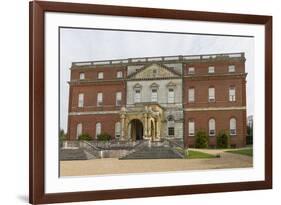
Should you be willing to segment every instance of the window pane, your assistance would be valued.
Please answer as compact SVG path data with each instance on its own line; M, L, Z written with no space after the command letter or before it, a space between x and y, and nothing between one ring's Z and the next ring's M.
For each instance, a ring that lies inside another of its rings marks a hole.
M169 89L168 94L168 103L174 103L174 89Z
M137 103L141 101L140 90L135 90L134 102Z
M194 74L195 72L195 68L193 67L189 67L188 70L188 74Z
M77 126L77 131L76 136L78 140L79 137L82 133L82 123L79 123Z
M103 93L98 93L97 96L97 106L101 106L103 101Z
M209 97L209 102L215 101L215 88L209 88L209 93L208 91Z
M82 93L80 93L78 97L78 107L83 107L84 103L84 94Z
M101 123L97 123L96 126L96 136L100 134L101 134Z
M195 92L194 88L190 88L188 92L188 101L190 102L194 102L195 98L195 94L194 90Z
M81 80L85 79L85 73L80 73L80 80Z
M234 87L230 87L232 88L229 88L229 101L235 101L236 99L236 91Z
M157 102L158 95L157 90L158 89L152 89L151 92L151 101L153 102Z
M208 73L214 73L215 71L215 67L213 66L209 66L208 69Z
M99 72L98 75L98 79L103 79L103 72Z
M236 133L236 119L235 118L231 118L230 121L230 135L235 135Z
M209 122L209 135L213 136L214 134L215 136L215 120L214 119L210 119Z
M235 72L235 65L229 65L228 67L228 71L231 72Z
M194 121L189 121L189 136L194 136L195 130L195 125Z

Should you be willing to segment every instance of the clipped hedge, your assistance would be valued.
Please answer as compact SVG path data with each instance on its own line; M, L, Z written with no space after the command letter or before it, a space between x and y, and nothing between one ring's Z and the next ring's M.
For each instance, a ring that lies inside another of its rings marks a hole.
M217 136L217 148L229 148L230 146L230 137L229 133L225 131L221 131Z
M195 148L208 148L208 137L205 131L201 130L200 130L198 131L197 131L196 135L195 144Z
M92 139L88 133L84 133L84 134L79 135L78 140L85 141L91 141Z
M97 140L100 141L110 141L112 139L111 135L110 135L107 133L102 133L98 135L97 136Z

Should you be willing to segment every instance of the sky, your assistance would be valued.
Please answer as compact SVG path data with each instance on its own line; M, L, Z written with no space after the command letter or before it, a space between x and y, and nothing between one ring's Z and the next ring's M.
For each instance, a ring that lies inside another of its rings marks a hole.
M163 33L152 32L122 31L104 30L88 29L60 28L60 125L61 129L67 130L68 101L69 87L67 82L70 80L70 68L72 62L81 61L110 60L110 59L162 56L181 55L196 55L218 53L226 53L245 52L246 63L245 64L247 74L247 116L253 115L254 109L254 37L228 36L189 34Z

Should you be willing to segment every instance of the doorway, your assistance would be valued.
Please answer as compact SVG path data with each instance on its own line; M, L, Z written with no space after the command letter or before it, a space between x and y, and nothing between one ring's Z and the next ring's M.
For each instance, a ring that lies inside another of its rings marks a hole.
M143 125L141 121L137 119L135 119L130 122L131 126L131 139L136 140L142 140L143 138Z

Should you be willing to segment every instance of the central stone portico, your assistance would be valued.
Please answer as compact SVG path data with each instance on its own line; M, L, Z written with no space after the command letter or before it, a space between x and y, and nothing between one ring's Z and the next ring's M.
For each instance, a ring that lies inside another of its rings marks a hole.
M132 141L144 139L145 140L156 141L160 141L161 137L164 133L161 133L162 128L161 127L164 116L163 113L163 108L157 103L139 103L134 107L126 108L122 106L120 115L121 119L121 140L132 140Z

